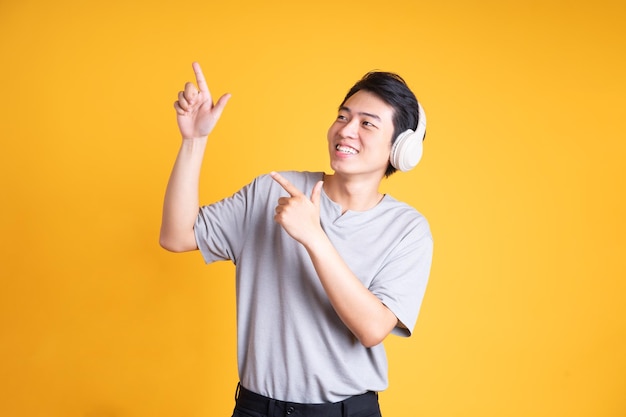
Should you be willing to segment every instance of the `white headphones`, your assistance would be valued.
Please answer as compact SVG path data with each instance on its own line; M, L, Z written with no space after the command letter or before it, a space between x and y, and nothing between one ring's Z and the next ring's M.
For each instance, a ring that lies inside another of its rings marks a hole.
M404 172L409 171L417 165L421 159L423 152L423 144L426 128L426 117L422 107L418 102L418 123L416 131L409 129L401 133L397 138L392 147L390 155L390 162L393 167Z

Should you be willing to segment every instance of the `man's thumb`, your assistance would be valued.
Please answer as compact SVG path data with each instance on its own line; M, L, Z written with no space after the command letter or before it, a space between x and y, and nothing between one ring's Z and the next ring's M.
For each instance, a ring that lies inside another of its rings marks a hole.
M216 121L220 118L223 111L227 103L231 97L231 93L226 93L218 99L214 106L213 111Z
M319 181L314 187L311 193L311 200L314 205L318 208L319 208L319 204L321 196L321 192L323 185L323 181Z

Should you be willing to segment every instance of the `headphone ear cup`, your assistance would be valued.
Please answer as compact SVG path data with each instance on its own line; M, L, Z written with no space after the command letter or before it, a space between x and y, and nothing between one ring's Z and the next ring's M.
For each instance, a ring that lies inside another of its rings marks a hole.
M422 157L423 151L422 137L417 137L420 135L410 129L408 129L399 135L393 145L390 156L390 162L394 168L404 172L411 170L418 164Z
M401 133L397 138L392 147L390 155L390 162L393 167L404 172L411 170L418 164L422 157L423 151L423 141L425 136L426 124L426 117L423 108L418 101L418 123L416 131L409 129Z

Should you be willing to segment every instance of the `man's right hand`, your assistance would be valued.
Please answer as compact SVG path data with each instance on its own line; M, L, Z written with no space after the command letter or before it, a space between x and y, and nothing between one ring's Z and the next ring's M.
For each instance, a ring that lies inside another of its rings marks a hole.
M177 114L177 122L183 139L203 138L209 135L219 119L226 104L232 95L225 94L214 104L200 65L196 61L192 65L194 70L197 84L197 88L193 83L187 82L183 91L178 92L178 99L174 104Z

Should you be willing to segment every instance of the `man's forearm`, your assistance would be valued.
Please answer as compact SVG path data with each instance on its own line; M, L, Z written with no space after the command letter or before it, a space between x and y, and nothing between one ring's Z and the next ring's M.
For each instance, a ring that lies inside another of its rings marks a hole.
M371 347L381 343L397 323L397 318L382 302L365 287L352 272L328 239L324 236L314 240L316 242L305 245L318 275L332 305L344 323L364 346Z
M199 201L198 192L200 171L207 141L207 137L195 139L184 139L176 159L167 187L165 195L160 236L160 243L165 249L176 252L183 252L197 249L193 228L199 209Z

